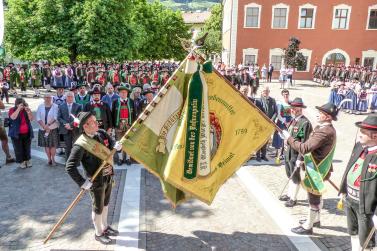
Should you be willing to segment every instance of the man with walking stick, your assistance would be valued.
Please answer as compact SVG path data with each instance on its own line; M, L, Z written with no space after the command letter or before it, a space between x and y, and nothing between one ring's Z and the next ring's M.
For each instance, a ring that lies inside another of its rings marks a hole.
M282 132L282 136L292 148L304 156L305 176L301 183L308 193L309 209L307 220L300 220L301 225L291 229L293 233L306 235L313 233L313 225L320 226L320 211L323 207L322 194L324 191L324 181L329 179L332 171L332 160L335 148L336 138L336 131L332 124L332 121L337 119L338 108L330 102L320 107L316 106L318 110L317 120L318 124L305 142L300 141L291 136L289 132L285 130Z
M82 134L76 141L73 146L69 157L66 164L66 170L73 180L83 189L89 191L92 201L92 218L95 230L95 240L105 244L109 244L113 241L108 236L115 236L119 234L117 230L115 230L107 223L108 207L111 195L113 180L113 164L107 164L102 168L102 162L110 155L113 148L120 150L122 145L117 142L115 143L105 130L99 129L96 117L92 112L80 112L78 115L79 125L79 129ZM81 163L84 169L87 178L82 177L77 168ZM98 168L101 168L99 175L92 179Z
M300 174L300 167L303 163L304 158L300 153L288 144L285 151L285 166L287 177L289 178L288 185L288 193L279 197L279 200L285 201L285 207L292 207L296 205L297 201L297 196L300 186L301 179ZM288 127L288 131L292 137L296 140L300 142L305 142L309 136L312 131L312 126L310 122L303 114L303 109L306 108L301 98L296 98L291 102L289 102L291 113L293 120L289 123Z
M347 222L348 232L351 236L351 243L353 251L361 249L361 245L365 248L373 248L375 244L374 232L377 225L377 141L377 115L370 115L361 122L357 122L356 126L360 128L360 132L358 137L358 141L354 147L341 182L340 188L340 192L345 200L345 210L347 218Z

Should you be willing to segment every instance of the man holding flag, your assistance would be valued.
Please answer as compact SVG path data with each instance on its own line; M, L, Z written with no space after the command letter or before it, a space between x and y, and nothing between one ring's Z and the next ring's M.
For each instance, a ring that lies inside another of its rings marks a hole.
M73 180L78 184L81 189L89 190L92 201L92 218L95 229L95 239L104 244L109 244L113 241L108 236L115 236L120 233L109 226L107 221L108 211L108 207L110 200L113 181L113 164L108 164L103 168L98 176L92 181L90 179L101 165L103 161L107 160L110 154L110 150L114 148L120 151L121 147L120 143L115 143L105 130L99 129L96 117L92 112L79 112L77 119L79 123L79 129L82 134L76 141L73 146L71 153L66 163L66 170ZM87 178L82 177L77 168L81 163Z
M320 211L323 207L322 194L324 191L324 180L329 179L332 171L332 160L335 148L336 138L336 131L332 124L332 120L337 120L337 116L338 110L336 106L330 103L328 103L320 107L316 106L319 112L317 116L318 125L314 129L307 140L303 142L291 136L287 130L283 131L281 136L286 140L290 147L297 151L304 156L304 161L306 174L304 180L300 182L308 192L309 208L309 213L307 219L300 221L300 226L292 229L292 232L299 234L313 234L313 225L320 226Z

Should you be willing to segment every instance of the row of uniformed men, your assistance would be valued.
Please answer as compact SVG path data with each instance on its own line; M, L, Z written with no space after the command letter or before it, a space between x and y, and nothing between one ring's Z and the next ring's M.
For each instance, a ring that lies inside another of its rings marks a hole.
M134 63L127 63L122 65L116 64L111 64L107 65L101 64L86 64L61 65L59 64L52 67L46 62L42 67L35 63L28 67L24 65L15 65L12 63L8 64L3 70L0 70L0 81L7 84L2 85L3 92L10 90L10 95L16 94L15 87L19 87L24 96L26 91L27 87L32 87L35 92L34 96L39 97L39 88L45 87L49 92L51 87L61 87L70 88L74 82L81 84L85 82L91 85L98 82L102 87L109 83L116 86L122 83L128 83L132 86L147 84L151 85L157 89L166 83L170 75L177 67L177 63L167 64L143 64L136 62Z
M343 65L342 66L328 65L322 65L315 64L312 71L313 80L320 83L320 84L329 86L332 81L337 78L343 81L350 82L353 80L357 80L362 82L362 84L367 83L372 84L377 81L377 70L372 70L371 67L362 67L357 65L355 66L349 66L347 67Z
M371 115L355 125L360 128L358 141L355 145L341 181L339 194L344 201L347 220L348 232L351 236L352 251L359 250L366 240L374 225L377 228L377 116ZM279 135L286 141L287 145L285 152L285 167L287 176L289 180L287 194L280 196L280 200L285 201L286 207L292 207L296 205L300 186L303 182L300 173L307 166L303 155L310 154L316 166L320 165L331 153L334 149L336 141L336 131L331 121L337 120L338 109L333 103L328 103L322 106L315 106L318 111L317 119L318 125L313 129L311 123L303 114L303 109L306 108L301 98L296 98L284 106L286 119L286 129ZM309 210L307 218L300 221L298 227L292 228L292 232L299 234L313 234L313 227L320 227L320 212L323 206L322 195L306 189L308 194ZM323 180L329 180L333 170L331 165ZM368 245L369 248L376 246L374 236Z

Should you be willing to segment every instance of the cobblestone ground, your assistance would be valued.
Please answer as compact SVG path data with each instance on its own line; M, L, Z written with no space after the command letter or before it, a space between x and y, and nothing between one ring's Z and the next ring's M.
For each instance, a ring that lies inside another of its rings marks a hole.
M112 250L112 246L104 246L93 240L94 236L94 232L91 220L91 205L89 196L87 193L73 210L62 227L56 233L52 239L44 246L42 242L62 214L78 193L79 189L66 173L62 165L55 167L48 167L45 161L34 158L33 167L24 170L17 167L17 163L0 167L0 176L2 177L0 199L1 203L0 218L0 251L15 250L28 250L32 251L49 250ZM124 181L126 172L117 170L115 177L115 185L113 190L109 212L109 222L113 222L117 223L119 215L119 209L116 208L116 199L119 195L119 184ZM4 163L4 156L1 155L0 163Z
M145 188L143 198L145 207L142 209L145 216L144 223L141 234L146 236L146 250L267 250L295 250L287 238L281 234L275 225L258 204L253 203L254 200L245 191L237 177L230 178L219 192L215 200L210 207L205 204L195 200L189 201L177 207L176 210L172 209L168 202L163 198L159 181L151 174L144 172L145 176Z

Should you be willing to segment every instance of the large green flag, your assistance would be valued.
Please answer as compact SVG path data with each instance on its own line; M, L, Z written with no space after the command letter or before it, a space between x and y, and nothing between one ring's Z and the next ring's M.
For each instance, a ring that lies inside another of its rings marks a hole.
M146 168L160 179L163 191L166 198L174 205L185 199L185 194L168 183L163 180L163 174L170 152L172 148L178 122L183 105L188 83L190 76L186 74L184 70L187 62L186 59L175 72L169 80L167 84L163 86L156 97L154 98L153 103L146 107L146 108L140 116L138 122L134 123L123 144L123 149Z

